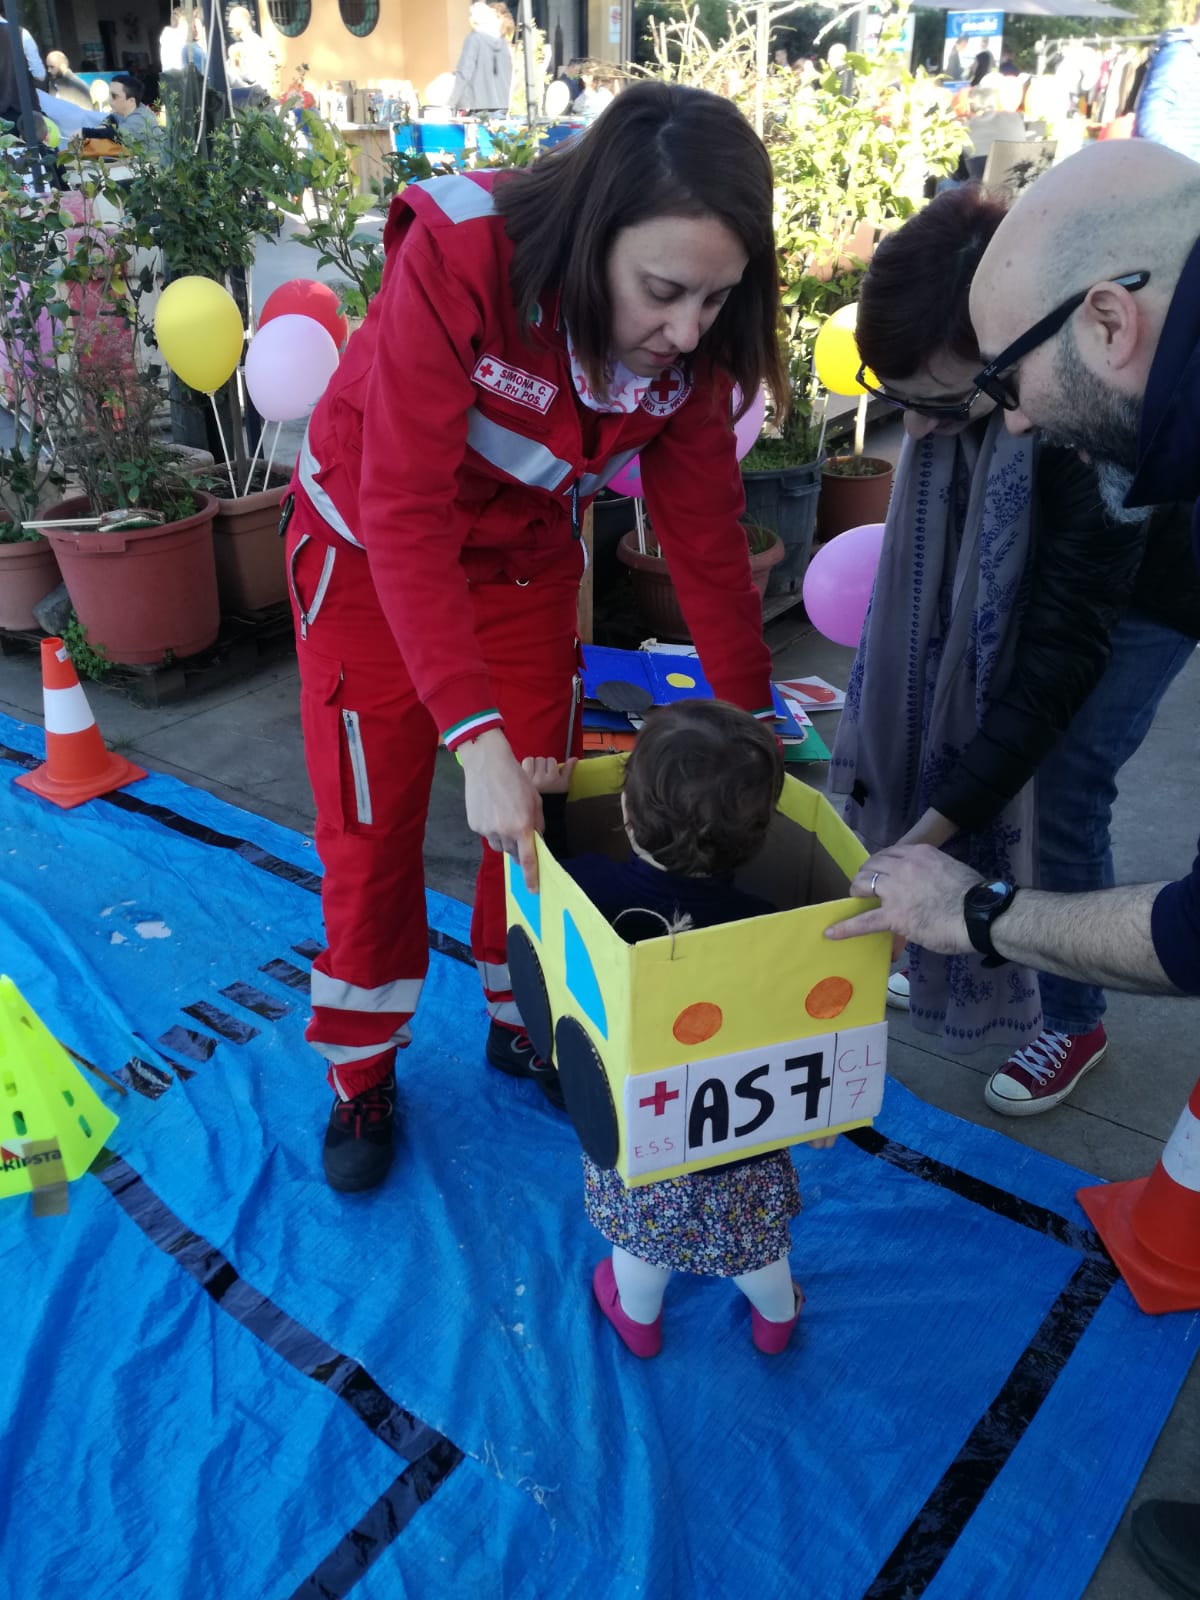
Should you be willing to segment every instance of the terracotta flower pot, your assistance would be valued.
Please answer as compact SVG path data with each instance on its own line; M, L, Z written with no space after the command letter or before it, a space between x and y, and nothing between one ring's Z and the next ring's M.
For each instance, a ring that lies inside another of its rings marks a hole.
M264 491L232 498L218 497L213 536L220 610L225 615L258 611L277 604L287 599L287 578L284 541L278 535L280 508L289 475L283 474L278 483ZM244 475L235 466L235 477L241 482Z
M62 580L53 548L44 536L35 539L0 543L0 629L28 630L38 627L32 608L56 588Z
M212 532L217 503L211 495L196 492L197 511L188 518L156 527L104 532L46 527L46 536L54 548L71 602L92 646L103 648L112 662L127 664L159 664L169 655L186 658L215 643L220 622ZM47 521L87 516L90 508L81 496L46 510Z
M644 554L638 549L636 530L631 530L622 536L617 547L617 557L630 571L635 597L644 623L650 632L665 640L687 641L690 636L665 559L659 555ZM771 570L785 557L785 547L776 534L765 550L750 555L752 579L760 597L765 595Z
M858 459L857 466L864 470L851 476L838 469L856 458L847 456L829 458L822 472L816 531L818 542L823 542L848 529L885 520L890 500L894 473L894 464L880 458L864 457Z

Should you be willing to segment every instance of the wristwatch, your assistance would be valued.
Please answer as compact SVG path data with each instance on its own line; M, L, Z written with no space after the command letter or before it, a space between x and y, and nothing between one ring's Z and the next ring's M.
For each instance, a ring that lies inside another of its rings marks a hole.
M976 884L965 893L963 907L968 936L974 948L984 956L983 966L994 967L1004 964L1007 959L997 952L992 942L991 929L995 920L1009 908L1017 891L1016 886L1002 880Z

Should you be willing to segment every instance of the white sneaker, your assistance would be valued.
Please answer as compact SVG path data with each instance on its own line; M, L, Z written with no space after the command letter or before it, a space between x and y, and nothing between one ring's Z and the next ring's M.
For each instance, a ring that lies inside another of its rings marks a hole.
M892 973L888 980L886 997L887 1005L906 1011L910 1009L910 987L907 972L899 970Z

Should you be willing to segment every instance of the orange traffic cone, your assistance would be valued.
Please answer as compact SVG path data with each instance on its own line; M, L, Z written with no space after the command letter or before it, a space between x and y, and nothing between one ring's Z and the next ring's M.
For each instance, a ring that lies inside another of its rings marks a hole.
M68 653L61 639L53 636L41 642L46 748L46 762L35 770L15 778L15 782L63 808L70 808L146 776L145 770L106 749Z
M1200 1086L1198 1082L1153 1173L1146 1178L1078 1190L1076 1195L1130 1289L1140 1309L1150 1313L1200 1309Z

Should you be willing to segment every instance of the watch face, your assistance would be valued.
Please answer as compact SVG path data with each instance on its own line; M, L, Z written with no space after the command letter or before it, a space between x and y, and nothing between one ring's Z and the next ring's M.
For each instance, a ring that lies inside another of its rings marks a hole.
M1011 886L1002 879L992 882L975 885L966 893L966 903L974 910L986 911L1009 897L1012 891Z

